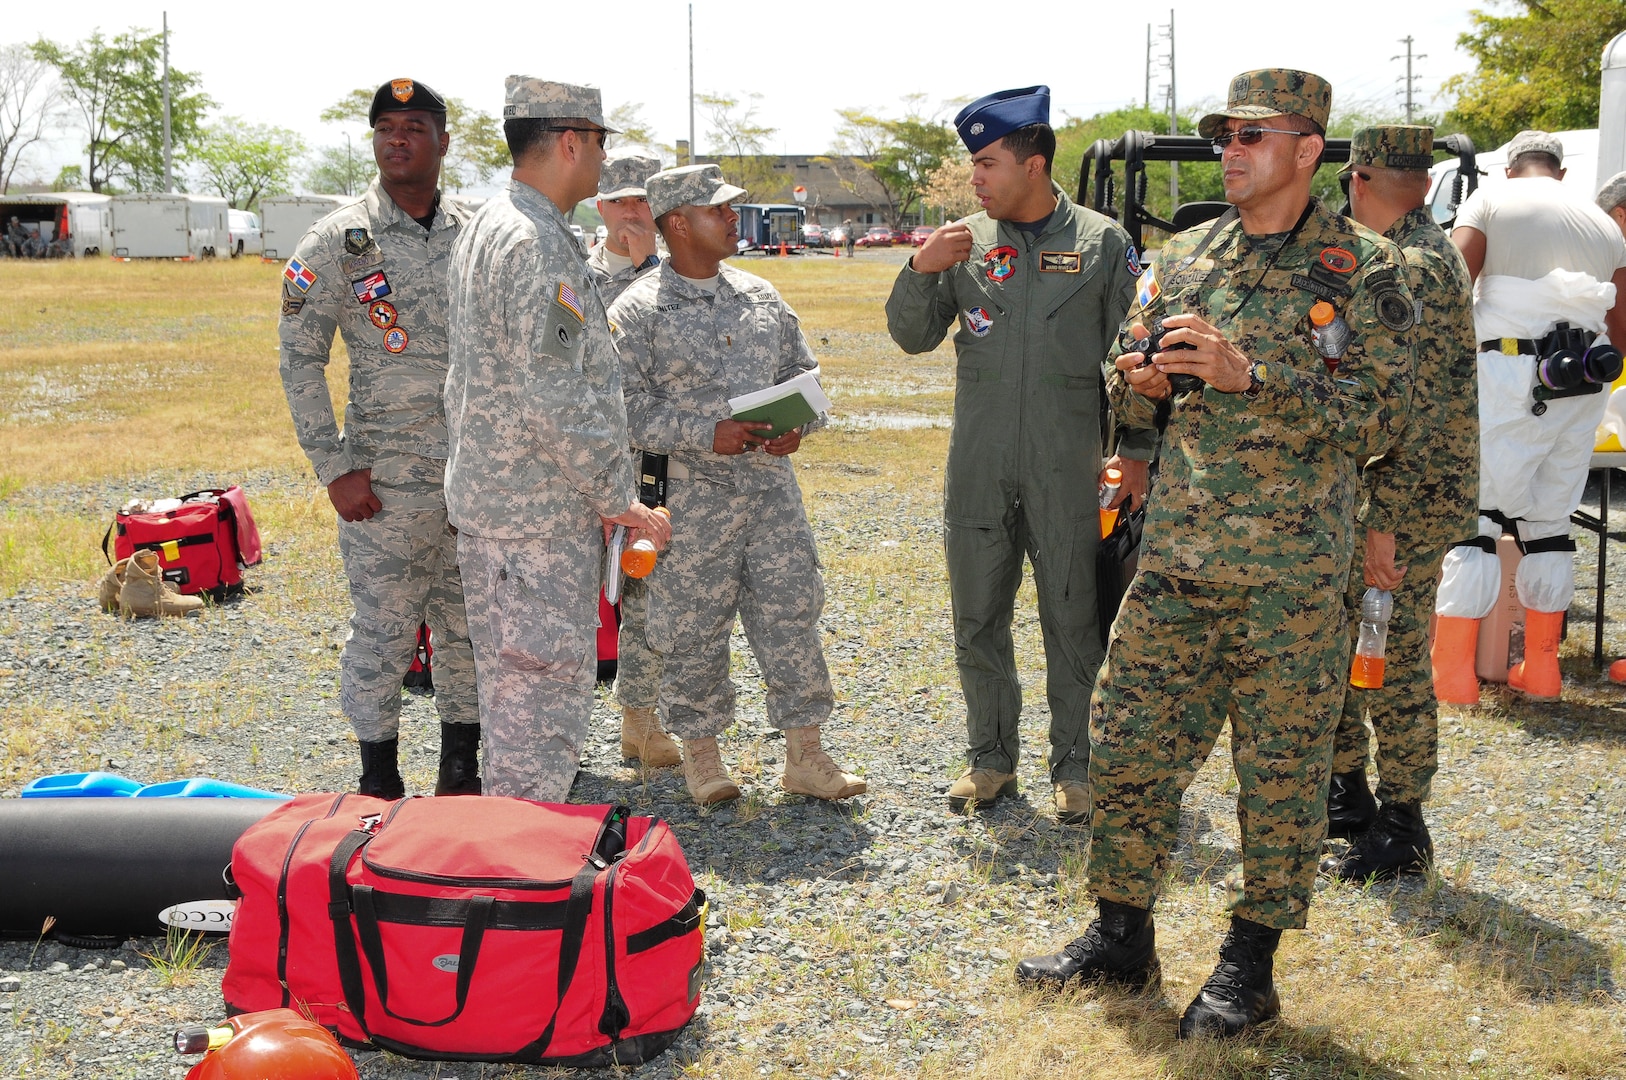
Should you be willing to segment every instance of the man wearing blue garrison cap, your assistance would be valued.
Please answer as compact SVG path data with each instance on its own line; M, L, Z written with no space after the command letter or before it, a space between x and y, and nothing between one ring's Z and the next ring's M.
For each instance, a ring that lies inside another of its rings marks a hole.
M973 160L972 184L984 211L935 231L900 274L886 305L889 333L907 354L930 352L954 326L958 376L945 486L945 554L951 590L956 654L967 709L968 769L948 790L949 807L957 811L1010 794L1016 787L1021 699L1010 627L1025 556L1033 565L1046 658L1050 730L1050 771L1058 817L1065 825L1089 822L1088 725L1091 693L1103 655L1095 583L1102 363L1128 309L1140 267L1127 233L1106 217L1072 203L1050 177L1056 141L1049 122L1049 87L1038 86L993 93L966 106L953 121ZM1143 500L1152 441L1148 432L1118 446L1125 481L1119 499Z

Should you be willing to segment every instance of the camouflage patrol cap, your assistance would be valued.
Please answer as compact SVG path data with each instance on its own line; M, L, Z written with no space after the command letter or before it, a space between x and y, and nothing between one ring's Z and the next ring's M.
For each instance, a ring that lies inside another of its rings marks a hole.
M1349 175L1355 168L1363 166L1410 171L1427 171L1433 164L1433 128L1429 126L1403 125L1387 125L1359 129L1351 136L1350 161L1339 173L1341 177Z
M612 158L604 162L601 172L597 199L608 200L629 197L647 197L646 180L661 169L659 161L651 157L630 154Z
M1615 174L1605 183L1599 191L1596 198L1597 205L1607 213L1626 202L1626 170Z
M713 206L738 200L747 194L745 189L729 184L724 180L720 166L713 164L698 164L661 171L648 178L646 187L652 216L658 218L671 210L684 205Z
M1197 128L1202 137L1211 139L1223 132L1226 119L1262 119L1282 115L1304 116L1325 130L1331 103L1331 86L1323 77L1294 69L1276 68L1245 72L1232 79L1226 109L1203 116Z
M618 131L604 126L601 94L598 89L542 80L522 75L510 75L506 81L506 94L503 119L581 119L612 134Z
M1519 132L1506 146L1506 161L1509 168L1514 166L1518 157L1532 153L1542 153L1551 155L1561 166L1564 152L1562 143L1556 135L1540 130L1528 129Z
M447 111L447 104L440 95L427 85L408 78L396 78L386 82L378 88L373 97L368 118L370 127L376 126L378 116L386 112L409 111L425 111L444 115Z

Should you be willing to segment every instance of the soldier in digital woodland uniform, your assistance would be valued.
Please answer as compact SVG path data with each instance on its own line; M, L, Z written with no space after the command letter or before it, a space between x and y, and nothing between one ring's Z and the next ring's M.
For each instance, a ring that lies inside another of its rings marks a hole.
M820 728L832 712L833 692L817 627L825 596L812 535L789 457L802 444L800 427L768 438L772 424L732 420L728 400L818 369L794 312L768 283L723 261L737 251L738 215L729 204L746 192L724 182L719 166L704 163L657 173L648 183L650 206L671 254L666 264L630 285L610 311L621 355L633 445L668 456L668 502L673 514L673 543L648 580L647 637L664 667L659 697L668 729L682 738L686 784L696 803L709 804L737 798L740 793L721 761L716 736L734 720L735 689L730 678L730 637L737 614L764 678L768 720L785 735L786 757L782 783L787 791L829 800L864 793L866 782L839 769L821 747Z
M446 295L451 248L473 212L458 199L437 191L441 161L448 147L445 102L430 87L410 79L393 79L375 93L369 116L378 175L361 199L326 216L305 235L283 273L280 372L299 441L340 517L339 540L354 609L341 660L341 705L361 745L360 793L399 799L405 792L397 761L402 678L412 662L420 623L427 621L433 635L435 700L441 723L441 754L435 794L479 794L479 720L463 591L443 490L447 443L442 391L447 368ZM350 359L344 430L338 429L325 373L335 332L341 334Z
M1508 671L1508 686L1538 700L1557 700L1563 688L1556 654L1575 587L1570 517L1579 505L1608 393L1538 396L1566 384L1610 383L1619 371L1597 363L1598 334L1606 330L1614 343L1626 343L1626 307L1617 302L1626 286L1626 245L1615 222L1597 206L1572 196L1561 183L1563 147L1556 135L1524 130L1507 145L1506 182L1481 187L1460 208L1451 234L1476 285L1473 315L1479 347L1480 468L1478 536L1463 535L1446 555L1435 609L1436 627L1432 655L1436 695L1443 703L1476 704L1480 695L1475 669L1479 621L1495 604L1502 576L1493 546L1505 529L1516 531L1521 551L1515 589L1525 610L1524 659Z
M1102 364L1132 296L1139 261L1125 231L1099 213L1074 205L1050 177L1056 139L1050 127L1048 87L1001 91L971 103L954 120L972 159L972 182L985 211L935 231L899 274L887 303L888 332L907 354L931 352L953 326L958 373L944 493L944 548L951 595L956 656L967 713L968 767L947 792L950 809L985 803L1015 791L1022 698L1010 629L1025 556L1032 563L1046 658L1050 773L1058 818L1067 825L1088 823L1088 725L1090 696L1104 653L1095 588ZM1125 480L1118 499L1143 499L1154 437L1137 432L1119 444Z
M670 530L664 520L637 501L617 360L602 300L563 214L596 191L607 138L598 90L511 75L507 82L504 133L515 163L509 187L482 206L454 249L451 268L450 365L444 389L450 444L445 488L467 592L485 736L487 793L563 801L574 780L593 702L597 616L606 523L625 524L663 546Z
M1054 985L1076 979L1142 986L1160 977L1151 910L1178 834L1182 796L1229 718L1243 857L1241 887L1215 971L1180 1019L1179 1035L1234 1035L1279 1013L1271 969L1282 929L1304 927L1323 837L1334 730L1349 672L1344 594L1351 561L1359 464L1384 451L1405 419L1410 399L1412 302L1398 248L1310 197L1332 93L1323 78L1303 72L1271 68L1234 79L1225 110L1203 117L1198 130L1220 147L1228 211L1219 220L1172 237L1138 285L1136 308L1120 340L1109 390L1122 422L1149 427L1158 401L1172 400L1160 469L1150 497L1140 565L1116 622L1093 704L1090 776L1094 805L1088 875L1101 915L1060 953L1021 961L1018 979ZM1352 331L1352 340L1332 371L1310 339L1310 308L1325 298ZM1147 367L1131 346L1162 321L1163 336ZM1196 376L1196 387L1176 389L1176 375Z
M1349 687L1337 732L1328 810L1328 836L1353 839L1349 852L1328 861L1325 868L1352 881L1424 870L1434 851L1421 811L1437 767L1437 708L1428 653L1429 619L1446 546L1475 528L1479 422L1471 288L1465 263L1424 204L1432 161L1433 128L1422 126L1386 126L1360 129L1353 135L1349 163L1343 170L1354 220L1393 241L1403 250L1416 321L1412 334L1416 365L1410 421L1388 450L1363 464L1357 536L1347 596L1353 643L1365 591L1370 585L1393 592L1381 688ZM1377 744L1378 805L1369 789L1365 769L1369 754L1368 719Z
M612 305L629 284L660 264L656 241L657 231L650 211L645 183L661 168L657 159L636 154L609 158L602 169L596 206L606 225L607 237L590 250L587 261L605 304ZM650 767L675 766L682 760L678 744L660 728L657 707L661 671L659 661L644 639L646 588L642 579L623 577L620 592L620 623L615 694L622 708L621 744L623 757ZM634 467L640 467L643 453L634 446Z

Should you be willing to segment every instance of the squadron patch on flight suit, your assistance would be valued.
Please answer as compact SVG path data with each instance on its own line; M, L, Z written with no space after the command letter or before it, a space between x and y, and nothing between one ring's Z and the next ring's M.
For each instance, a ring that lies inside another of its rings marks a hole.
M984 258L986 276L990 281L1001 284L1010 279L1014 274L1019 253L1012 245L1002 245L988 251Z
M986 309L980 306L969 309L965 312L965 319L967 330L974 336L979 338L984 337L990 332L993 322Z

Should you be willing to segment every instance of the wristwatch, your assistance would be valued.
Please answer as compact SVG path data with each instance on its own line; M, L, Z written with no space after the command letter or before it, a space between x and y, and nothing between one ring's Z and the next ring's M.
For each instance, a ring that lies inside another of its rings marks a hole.
M1244 396L1250 399L1255 398L1264 387L1267 373L1266 365L1262 362L1254 362L1249 369L1249 386L1242 392Z
M635 271L640 273L658 266L660 262L659 255L652 253L635 267Z

